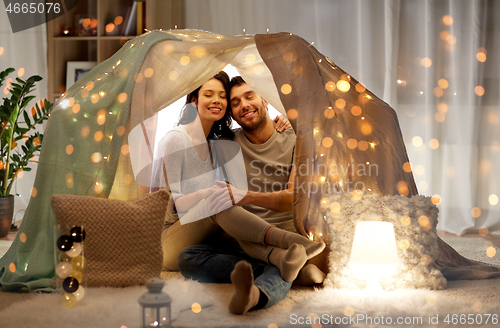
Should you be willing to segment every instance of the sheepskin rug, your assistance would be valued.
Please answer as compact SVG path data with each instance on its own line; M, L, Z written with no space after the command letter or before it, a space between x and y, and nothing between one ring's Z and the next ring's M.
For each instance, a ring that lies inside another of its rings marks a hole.
M371 292L363 290L334 289L330 288L293 287L287 297L271 308L251 312L244 316L232 315L227 309L233 290L230 284L203 284L184 279L177 273L163 273L166 283L163 291L172 296L173 327L205 327L330 327L337 323L341 327L382 327L390 320L395 327L453 327L453 320L474 320L474 324L466 324L462 327L498 327L500 308L499 280L449 281L446 290L408 289L398 289L393 291ZM0 312L0 328L38 327L43 328L78 328L99 327L134 328L140 326L140 308L137 299L147 290L141 286L123 288L88 288L85 297L73 308L64 308L61 304L59 294L28 294L25 300L18 300L22 294L0 292L0 303L5 300L7 305ZM488 242L479 238L446 238L445 241L467 257L493 264L500 264L498 248L496 257L487 258L485 248ZM405 323L398 325L398 317Z

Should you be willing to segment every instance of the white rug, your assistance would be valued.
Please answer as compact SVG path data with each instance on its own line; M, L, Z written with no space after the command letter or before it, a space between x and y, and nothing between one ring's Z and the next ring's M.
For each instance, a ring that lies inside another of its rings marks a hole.
M233 289L230 285L204 284L185 280L176 273L171 273L164 289L173 299L174 327L312 327L316 328L331 326L336 323L348 327L379 327L387 324L390 319L394 327L451 327L455 319L459 324L461 319L470 321L464 327L482 326L489 327L500 327L500 323L487 314L496 314L496 320L500 320L500 296L498 292L500 285L500 280L453 281L448 283L448 289L441 291L415 290L398 290L393 292L371 293L363 291L337 290L332 289L292 288L288 296L272 308L252 312L244 316L230 315L226 309ZM123 289L103 288L93 288L88 290L84 299L71 309L64 308L60 303L60 294L41 294L29 300L15 303L0 312L0 328L16 328L33 327L50 328L69 327L74 328L101 327L132 328L139 327L140 309L137 299L145 291L145 287L132 287ZM485 259L482 239L451 238L445 240L451 245L458 249L465 245L463 254L480 261L493 260L495 264L500 264L499 253L492 259ZM191 309L192 303L200 303L202 312L194 313ZM8 297L9 293L1 293L0 297ZM403 320L403 324L397 324L397 320ZM450 323L445 322L447 314ZM484 325L487 318L488 324Z

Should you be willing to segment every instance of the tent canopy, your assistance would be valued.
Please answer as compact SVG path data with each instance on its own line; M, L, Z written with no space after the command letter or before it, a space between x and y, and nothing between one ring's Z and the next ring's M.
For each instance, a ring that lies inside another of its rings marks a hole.
M324 211L320 203L326 193L349 192L357 189L384 194L412 195L417 193L407 156L395 111L300 37L287 33L229 37L196 30L149 31L129 41L114 55L94 68L68 90L54 108L46 130L34 185L37 192L31 199L18 234L26 236L23 242L18 237L0 263L0 281L5 291L26 287L31 290L50 289L50 281L54 274L54 244L53 227L56 222L49 203L51 194L74 194L119 199L132 199L142 191L133 166L145 167L151 162L156 138L157 112L198 87L228 64L235 66L248 84L290 120L297 135L295 158L296 176L294 195L294 219L297 232L317 238L328 233L323 223ZM141 128L143 137L139 140L130 133L137 127ZM17 270L8 270L12 262Z

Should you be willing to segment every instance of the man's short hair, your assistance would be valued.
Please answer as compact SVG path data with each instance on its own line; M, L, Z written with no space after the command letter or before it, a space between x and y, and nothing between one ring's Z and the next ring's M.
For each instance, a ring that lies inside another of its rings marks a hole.
M246 83L241 76L236 76L232 78L229 84L229 88L230 90L235 86L241 86L242 84L246 84Z

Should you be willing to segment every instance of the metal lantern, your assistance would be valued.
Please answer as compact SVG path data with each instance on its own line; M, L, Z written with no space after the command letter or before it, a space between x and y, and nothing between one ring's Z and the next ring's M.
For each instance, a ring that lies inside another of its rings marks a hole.
M138 301L142 308L142 328L151 327L160 327L171 328L171 304L172 300L170 296L162 292L164 285L164 280L157 278L153 278L147 281L146 285L148 292L143 294Z

